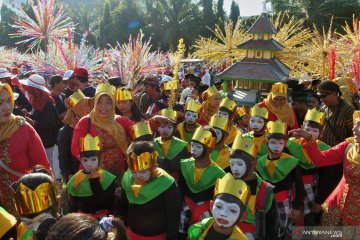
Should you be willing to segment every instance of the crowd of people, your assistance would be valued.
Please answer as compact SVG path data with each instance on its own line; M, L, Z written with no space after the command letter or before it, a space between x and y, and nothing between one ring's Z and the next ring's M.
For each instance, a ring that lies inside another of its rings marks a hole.
M131 89L118 77L112 77L101 83L93 84L86 69L79 67L48 79L35 73L20 79L5 68L0 69L0 239L46 239L50 240L93 239L171 240L180 239L240 239L291 239L293 226L360 226L360 112L344 99L338 83L328 80L313 80L309 86L290 80L285 83L274 83L268 96L251 107L239 106L221 86L221 81L213 84L208 69L187 69L186 74L179 74L179 82L175 81L172 73L146 75ZM349 239L360 234L354 231Z

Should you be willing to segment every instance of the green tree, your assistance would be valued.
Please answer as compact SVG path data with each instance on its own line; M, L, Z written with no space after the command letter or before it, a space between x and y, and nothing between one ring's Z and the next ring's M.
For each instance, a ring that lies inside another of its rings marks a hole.
M206 37L211 36L213 35L211 31L208 29L214 29L216 21L216 18L214 13L213 4L212 0L202 0L203 13L202 22L202 36Z
M100 33L98 39L99 46L102 48L107 47L107 44L110 43L111 38L112 34L112 21L111 17L110 6L109 1L106 1L104 7L103 16L100 25Z
M224 2L224 0L219 0L217 1L216 14L216 18L217 22L224 22L225 18L225 12L223 8Z
M238 4L233 0L231 4L229 19L231 19L235 24L240 16L240 9Z

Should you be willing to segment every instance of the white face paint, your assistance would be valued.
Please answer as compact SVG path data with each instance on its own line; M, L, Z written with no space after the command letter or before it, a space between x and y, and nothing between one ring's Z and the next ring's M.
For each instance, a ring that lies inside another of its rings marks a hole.
M174 129L173 125L171 124L161 124L159 128L158 127L158 131L161 137L165 139L170 138L172 136Z
M191 153L192 157L197 158L198 158L203 154L204 150L204 146L201 144L197 142L192 141L191 144Z
M218 114L221 118L222 117L229 118L229 113L225 111L219 111Z
M198 114L194 112L190 111L186 111L185 114L185 122L189 124L195 124L198 119Z
M306 124L304 128L304 130L308 132L312 135L313 139L318 139L318 138L320 134L320 132L318 128L314 128L310 127Z
M285 147L285 143L284 139L276 140L278 139L270 139L268 143L268 147L270 151L271 152L275 154L279 154L282 153Z
M218 129L219 128L214 128L216 135L216 144L220 142L221 141L223 137L223 133L222 130Z
M241 179L243 177L247 170L247 167L244 160L239 158L230 158L230 165L231 171L235 179Z
M228 228L234 226L239 218L240 214L240 208L237 204L233 203L229 203L217 198L214 202L211 212L217 225L222 228Z
M151 176L151 170L149 169L145 170L138 170L140 171L131 170L131 175L133 179L134 177L135 182L139 183L141 183L139 184L144 183L150 180Z
M82 157L81 160L83 166L85 171L87 172L91 172L97 169L99 165L99 160L97 156L93 156L88 158L86 157Z
M263 128L265 123L263 118L255 116L251 117L250 118L249 123L251 130L256 131L261 131Z
M49 212L45 212L43 213L42 213L33 218L20 217L21 220L25 226L25 227L34 232L37 231L38 228L41 223L45 220L49 218L54 218Z

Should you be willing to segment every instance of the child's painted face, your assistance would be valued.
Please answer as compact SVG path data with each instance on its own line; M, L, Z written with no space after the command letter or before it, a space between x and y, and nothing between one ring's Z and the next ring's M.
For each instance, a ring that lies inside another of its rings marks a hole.
M318 139L318 138L320 134L320 130L317 128L313 128L309 126L307 125L309 124L305 124L304 129L304 130L308 132L312 135L313 139Z
M222 117L229 118L229 113L225 111L219 111L218 114L221 118Z
M201 144L197 142L192 141L191 144L191 153L192 157L196 159L197 158L198 158L203 154L204 150L204 146Z
M81 160L83 166L85 171L90 172L91 172L97 169L99 165L99 160L97 156L92 156L88 158L86 157L82 157Z
M144 183L150 180L151 176L151 170L149 169L145 169L147 170L142 170L134 171L136 170L131 170L131 175L133 179L134 177L135 183L136 181L139 185L140 184Z
M186 111L185 114L185 122L189 124L195 124L198 119L198 114L194 112L190 111Z
M37 231L38 228L41 223L45 220L49 218L53 218L53 217L49 212L46 212L42 213L33 218L20 217L21 221L24 223L25 227L34 232Z
M218 129L219 128L214 128L216 135L216 144L218 144L223 138L223 134L222 130Z
M228 228L234 226L237 222L240 216L240 208L238 204L226 202L219 198L216 198L215 200L211 211L215 221L218 226L222 228Z
M255 116L251 116L253 117L250 117L249 123L251 130L256 131L261 131L263 129L265 122L263 118L261 117Z
M268 147L270 151L271 152L275 154L279 154L282 153L285 147L285 140L283 139L279 139L281 140L273 139L273 138L268 141Z
M244 176L247 171L247 167L244 160L240 158L230 158L230 165L231 171L235 179L240 179Z
M158 127L158 131L161 137L167 139L165 138L170 138L172 136L174 129L173 125L172 123L168 123L166 124L161 124L159 128Z

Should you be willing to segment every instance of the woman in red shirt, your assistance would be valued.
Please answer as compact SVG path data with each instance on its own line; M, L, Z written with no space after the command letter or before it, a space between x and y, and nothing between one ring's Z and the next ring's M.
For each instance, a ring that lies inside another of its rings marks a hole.
M117 176L121 176L125 170L126 160L125 155L129 141L128 136L131 136L130 127L135 123L124 116L119 116L115 115L115 94L116 88L108 83L104 83L99 85L96 90L94 102L94 108L90 113L90 114L80 119L75 128L73 134L71 150L73 155L79 159L79 142L80 138L84 137L89 133L93 136L99 136L102 150L101 157L101 167L107 170Z
M43 145L39 136L31 125L28 124L23 117L13 115L12 112L14 108L14 95L11 87L7 84L0 84L0 203L8 210L12 213L15 213L12 197L11 183L15 182L23 175L29 172L31 168L37 165L41 165L51 171L50 165L47 159Z

